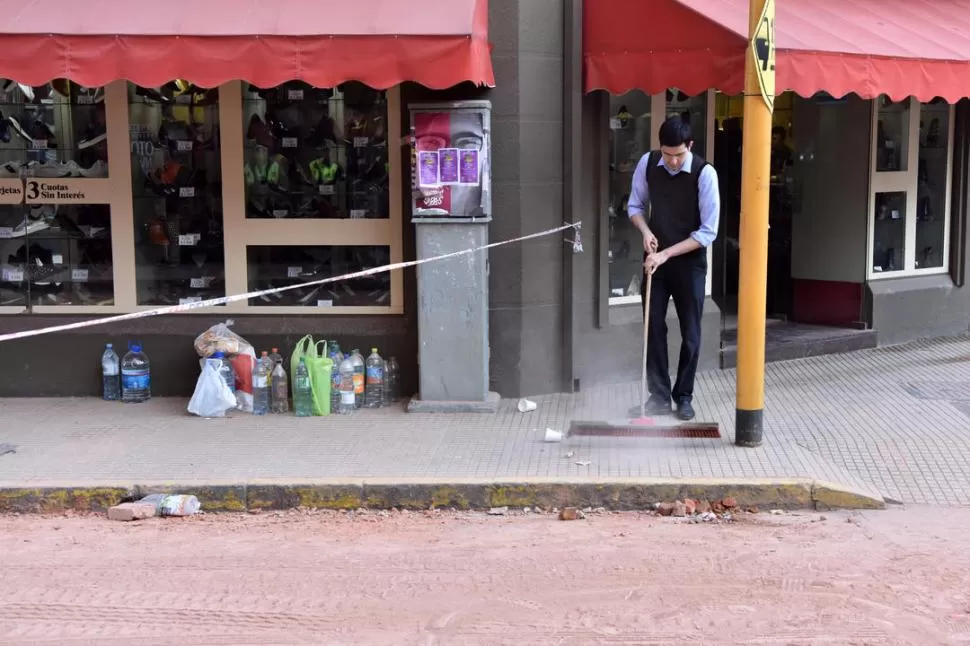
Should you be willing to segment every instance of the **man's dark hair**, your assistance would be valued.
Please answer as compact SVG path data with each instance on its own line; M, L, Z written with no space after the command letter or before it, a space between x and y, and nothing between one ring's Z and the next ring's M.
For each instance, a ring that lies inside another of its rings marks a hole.
M690 122L684 120L679 116L671 116L662 123L659 130L659 141L661 146L666 147L677 147L681 145L689 145L693 140Z

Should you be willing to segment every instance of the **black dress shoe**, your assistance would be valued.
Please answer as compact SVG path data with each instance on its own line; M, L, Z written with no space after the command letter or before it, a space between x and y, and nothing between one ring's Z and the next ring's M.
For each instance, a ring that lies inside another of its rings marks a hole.
M670 400L662 397L651 395L645 403L644 408L644 413L648 415L669 415L672 411L672 406ZM638 417L641 413L641 407L639 405L632 407L629 411L629 417Z
M678 419L685 421L692 420L695 416L694 410L690 401L683 401L678 405L677 414Z

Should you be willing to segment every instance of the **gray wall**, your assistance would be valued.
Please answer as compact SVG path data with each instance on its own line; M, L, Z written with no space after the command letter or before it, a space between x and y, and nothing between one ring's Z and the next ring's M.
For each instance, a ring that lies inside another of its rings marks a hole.
M563 181L562 160L563 124L563 0L489 0L489 26L496 87L485 95L493 103L493 219L489 236L493 242L562 225L563 219L562 199ZM490 309L491 389L506 397L562 391L563 379L563 255L568 249L561 235L552 235L518 244L505 246L490 251Z
M795 97L793 117L793 137L795 144L796 211L793 215L791 273L793 279L801 279L863 283L866 279L866 255L868 231L869 161L871 118L871 103L853 95L846 103L821 104L814 100Z

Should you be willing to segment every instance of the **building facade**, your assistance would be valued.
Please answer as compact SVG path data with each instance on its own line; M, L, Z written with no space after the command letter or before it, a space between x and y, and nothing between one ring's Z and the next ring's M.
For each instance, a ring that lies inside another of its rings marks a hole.
M491 102L492 241L500 241L581 220L583 253L574 253L567 233L496 248L488 252L490 388L504 397L573 390L638 376L642 325L639 297L640 241L625 215L631 165L656 144L657 127L668 114L682 114L695 126L695 150L716 164L722 191L721 233L710 251L702 365L732 366L737 283L743 68L747 3L699 0L458 0L400 3L364 25L359 11L308 19L308 13L256 20L271 4L250 0L251 12L212 9L213 25L236 13L244 18L211 34L188 34L157 15L117 16L96 35L64 11L18 20L7 28L12 54L0 64L0 185L0 334L290 285L418 257L411 215L411 157L406 135L407 105L483 98ZM828 0L815 8L834 31L855 29L857 51L841 51L778 6L777 137L772 173L768 359L886 344L968 330L970 302L966 285L968 136L967 64L952 59L966 44L908 42L909 56L858 35L896 28L861 16L839 18ZM421 367L417 321L421 298L413 270L403 270L185 313L134 319L7 342L0 349L13 372L0 381L0 396L89 395L98 392L98 358L105 342L141 341L153 360L153 390L158 395L190 394L199 366L192 340L213 323L232 318L238 332L259 348L288 350L305 334L398 356L404 386L415 390ZM852 58L921 62L926 73L853 71ZM968 25L970 16L928 14L919 20ZM673 356L679 343L673 309L668 316Z

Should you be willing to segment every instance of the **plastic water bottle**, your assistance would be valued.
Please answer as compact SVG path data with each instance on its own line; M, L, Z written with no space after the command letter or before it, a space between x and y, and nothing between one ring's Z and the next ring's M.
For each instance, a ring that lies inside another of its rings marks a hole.
M220 351L215 351L209 358L214 361L218 361L217 367L220 374L234 396L236 392L235 383L235 373L233 368L229 361L226 358L224 352Z
M275 364L273 370L271 377L272 389L272 412L276 414L283 414L288 412L289 408L288 396L289 398L288 378L281 362ZM269 359L272 361L272 354Z
M328 356L333 362L333 367L331 375L331 412L336 414L340 405L340 365L344 358L344 355L341 350L338 342L334 340L329 342L328 347Z
M142 345L133 342L121 362L121 379L122 401L126 403L139 403L147 401L151 398L151 385L150 364L147 356L142 350Z
M383 390L385 377L384 370L384 362L378 353L378 348L372 348L372 353L367 357L365 368L365 402L367 408L380 408L383 404Z
M384 361L383 406L391 405L397 399L395 394L396 390L395 385L397 377L397 366L396 359L392 357Z
M337 413L346 415L351 414L356 410L356 395L354 386L355 370L355 363L353 360L353 355L347 355L340 364L339 368L340 378L340 400Z
M113 344L107 343L101 360L103 381L103 398L107 401L117 401L121 399L120 366L119 358L113 349Z
M355 395L355 407L358 409L363 408L365 395L365 361L359 349L353 349L350 357L353 365L352 382Z
M390 369L391 373L390 388L391 401L398 401L400 398L400 368L396 357L392 356L390 359Z
M271 377L272 373L271 362L266 351L263 351L254 368L253 381L253 395L254 399L253 412L256 415L264 415L269 412L271 395Z
M201 505L197 497L193 495L174 494L174 495L156 493L143 497L139 502L154 504L156 508L156 513L160 516L188 516L196 514L200 510Z
M293 402L296 417L307 417L312 416L312 394L309 373L304 360L301 357L294 376L293 395Z
M283 357L279 352L278 348L273 348L269 356L270 360L274 363L274 369L275 371L275 365L283 363Z

